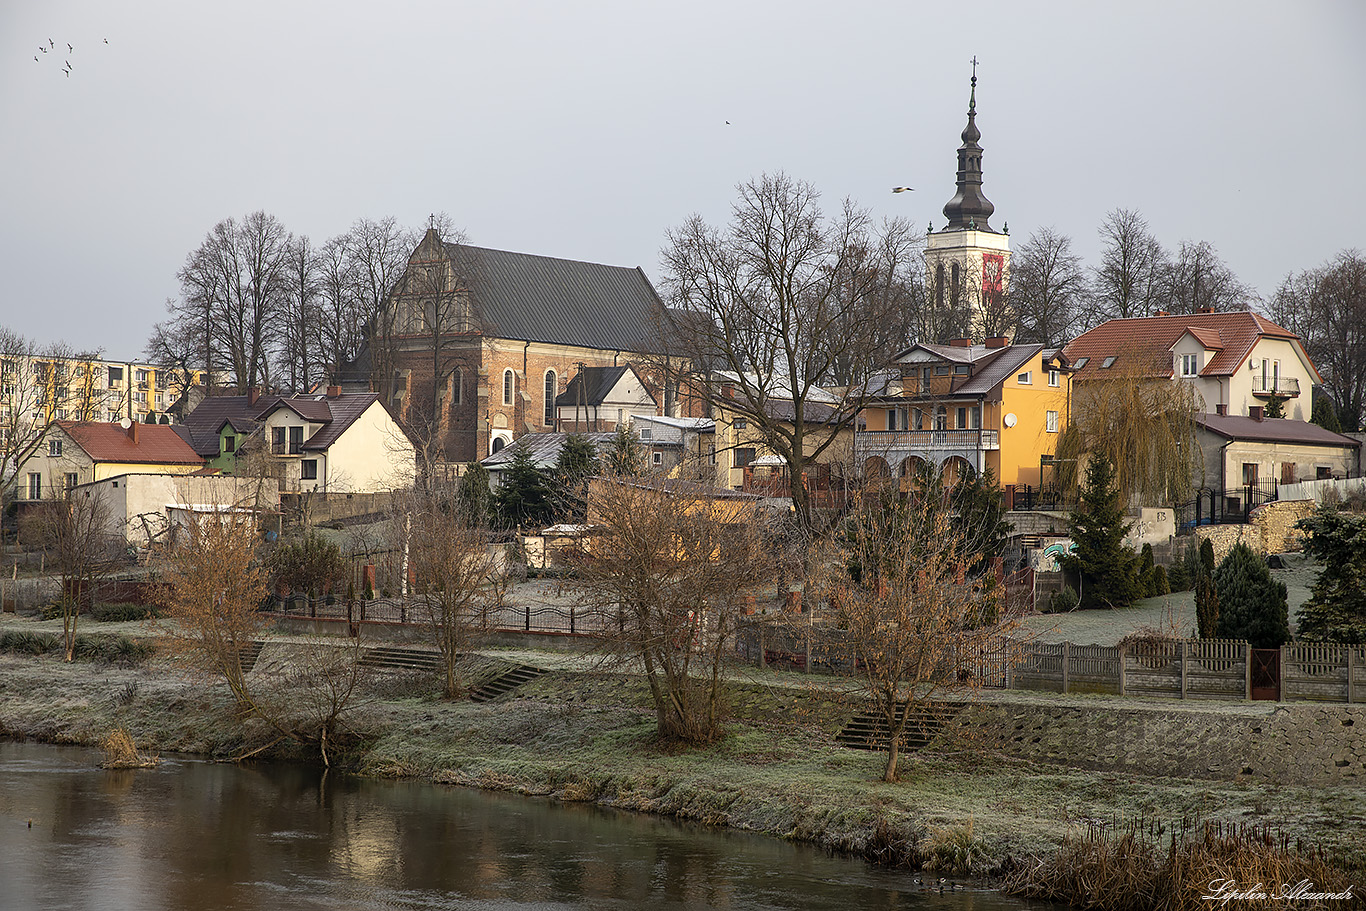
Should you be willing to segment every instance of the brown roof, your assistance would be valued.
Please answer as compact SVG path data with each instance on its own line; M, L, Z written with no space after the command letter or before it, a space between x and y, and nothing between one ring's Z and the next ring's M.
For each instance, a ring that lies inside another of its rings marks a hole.
M1115 356L1114 369L1137 369L1149 376L1170 377L1174 371L1170 349L1188 331L1208 349L1218 351L1201 371L1202 376L1230 376L1243 361L1260 337L1284 338L1298 343L1298 336L1251 311L1233 311L1161 316L1111 320L1079 336L1067 345L1063 353L1073 365L1082 357L1090 359L1078 372L1080 380L1096 376L1105 358Z
M1358 440L1326 429L1314 423L1285 419L1264 419L1260 421L1246 416L1207 414L1194 414L1194 420L1198 425L1217 435L1230 440L1296 443L1314 445L1356 448L1362 445Z
M179 434L172 425L136 424L137 443L132 441L133 427L126 430L118 423L106 423L58 421L57 425L96 462L117 462L147 464L201 464L203 459Z

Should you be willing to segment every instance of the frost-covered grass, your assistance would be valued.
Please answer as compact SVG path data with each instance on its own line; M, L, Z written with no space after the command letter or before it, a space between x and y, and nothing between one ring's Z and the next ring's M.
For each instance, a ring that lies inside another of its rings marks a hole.
M643 681L630 675L589 671L560 658L561 666L495 703L446 702L435 697L435 681L401 675L378 677L351 721L360 735L345 758L359 774L406 777L667 814L860 852L868 850L879 830L898 834L924 852L940 851L945 863L966 857L974 869L988 868L1007 856L1049 852L1091 820L1146 818L1273 821L1293 836L1316 841L1366 867L1360 832L1366 819L1366 789L1281 787L1114 774L1037 764L974 750L953 753L931 750L903 757L903 780L893 785L880 781L885 755L836 747L832 735L855 710L851 703L831 695L817 678L757 673L735 681L728 737L704 748L681 750L656 741L652 708ZM50 657L0 655L0 734L95 745L116 728L126 729L141 752L187 751L228 757L270 741L270 732L240 716L223 687L193 680L160 658L142 667L64 663ZM518 662L536 657L520 651Z

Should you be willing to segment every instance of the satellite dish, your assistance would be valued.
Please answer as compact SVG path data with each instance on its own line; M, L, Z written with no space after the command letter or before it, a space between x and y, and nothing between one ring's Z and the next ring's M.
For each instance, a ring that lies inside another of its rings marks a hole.
M1018 420L1016 415L1013 413L1008 413L1004 416L1003 421L1004 425L1008 428L1012 428L1016 425Z
M128 417L124 417L119 420L119 425L122 429L126 431L131 427L132 421Z

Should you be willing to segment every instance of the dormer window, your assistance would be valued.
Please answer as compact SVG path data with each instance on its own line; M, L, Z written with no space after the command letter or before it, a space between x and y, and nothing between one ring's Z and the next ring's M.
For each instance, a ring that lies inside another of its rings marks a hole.
M1183 354L1181 357L1181 377L1195 377L1198 373L1198 362L1199 358L1197 354Z
M962 364L954 366L953 371L954 375L969 375L971 371L970 365Z
M1051 387L1060 387L1060 372L1055 369L1050 369L1048 372L1048 385Z

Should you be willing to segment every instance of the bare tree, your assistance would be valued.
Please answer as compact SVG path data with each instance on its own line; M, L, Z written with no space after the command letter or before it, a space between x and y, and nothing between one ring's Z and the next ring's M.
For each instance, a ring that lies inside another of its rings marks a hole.
M1156 307L1166 255L1158 241L1149 233L1147 221L1136 211L1119 208L1108 213L1098 232L1104 245L1100 265L1094 272L1092 283L1095 306L1080 328L1089 329L1108 319L1132 318L1150 315Z
M590 521L601 529L578 555L580 600L591 608L617 620L603 631L603 644L618 658L640 663L651 692L660 738L690 744L707 744L722 736L724 673L738 619L749 596L773 578L773 562L763 546L754 502L720 499L702 485L668 493L639 482L623 479L593 481L589 496Z
M1051 347L1064 344L1073 332L1086 292L1086 281L1080 257L1072 251L1072 241L1068 236L1057 233L1052 227L1042 227L1033 232L1012 258L1009 297L1016 315L1019 340L1036 342Z
M330 240L319 250L317 259L319 308L318 317L318 349L323 374L331 383L341 382L344 368L360 355L365 337L365 316L361 306L349 252L344 235Z
M876 228L867 213L845 200L837 214L827 217L818 206L818 194L812 186L780 174L741 184L729 226L719 230L696 216L668 233L663 284L672 307L665 312L662 346L669 356L691 364L690 390L705 400L751 422L774 453L786 460L799 524L808 531L814 528L809 496L799 480L808 466L817 463L854 420L889 352L882 348L884 328L899 318L900 295L889 291L912 265L899 259L914 247L897 236L911 231L907 222L893 221ZM819 422L806 418L812 405L819 402L831 411ZM833 396L821 387L839 385Z
M403 227L391 216L376 221L362 218L355 222L345 234L335 239L345 250L354 303L358 310L360 326L365 327L369 344L371 384L387 403L392 397L396 359L393 343L399 333L397 311L385 305L388 297L406 268L409 256L416 244L413 233Z
M1193 242L1187 241L1182 243L1176 256L1168 262L1163 270L1158 292L1161 309L1174 313L1197 313L1205 310L1220 311L1247 309L1255 295L1251 288L1242 283L1218 255L1213 246L1205 241Z
M321 348L322 342L320 297L322 281L319 271L319 257L308 238L301 235L289 245L279 317L281 336L278 351L279 364L276 372L294 392L307 392L323 377Z
M843 632L854 646L861 689L871 699L891 734L883 779L897 781L901 740L912 717L945 691L971 689L979 684L974 658L1010 627L1003 591L991 570L979 572L988 537L995 533L956 516L949 493L929 478L908 499L866 493L854 506L840 536L838 558L826 562L832 576L827 581Z
M96 583L115 566L118 538L110 534L108 509L103 499L86 490L44 503L32 520L36 522L42 542L61 576L61 604L65 659L72 662L79 617L93 605Z
M193 386L197 368L203 363L204 353L197 326L193 322L169 319L155 325L144 350L144 355L148 361L170 378L166 385L172 390L173 398L184 395ZM205 373L205 393L212 382L212 375ZM175 310L176 304L172 301L167 301L167 310Z
M1347 429L1359 429L1366 418L1366 260L1358 250L1344 250L1326 264L1285 277L1270 304L1270 315L1276 322L1300 336L1307 352L1323 375L1324 385L1336 404L1340 423Z
M461 694L460 660L479 636L487 631L490 611L503 602L506 580L491 551L492 537L486 528L469 524L458 503L453 487L411 493L395 518L399 539L403 544L415 582L415 598L443 659L443 696L449 700Z
M216 224L196 250L190 253L178 274L184 301L171 312L171 323L189 326L202 335L208 363L223 363L230 369L239 392L269 381L271 356L278 339L278 318L287 289L288 261L293 238L276 218L258 210L240 221L230 218Z
M1116 486L1126 498L1139 500L1143 505L1165 505L1186 500L1203 464L1195 437L1196 393L1190 383L1176 382L1161 374L1158 364L1146 363L1142 357L1120 355L1120 367L1073 386L1072 424L1063 431L1057 445L1059 476L1064 486L1075 487L1087 456L1103 456L1115 468Z

